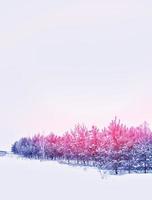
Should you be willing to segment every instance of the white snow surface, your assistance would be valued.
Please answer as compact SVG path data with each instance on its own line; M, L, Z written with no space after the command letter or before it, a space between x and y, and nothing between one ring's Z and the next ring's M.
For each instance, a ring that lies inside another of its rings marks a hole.
M0 199L5 200L103 200L116 200L135 200L152 199L151 191L152 175L150 174L135 174L118 176L110 175L101 176L101 174L95 169L88 168L85 170L81 167L73 167L61 164L57 162L53 161L43 161L23 159L14 156L10 156L0 157Z

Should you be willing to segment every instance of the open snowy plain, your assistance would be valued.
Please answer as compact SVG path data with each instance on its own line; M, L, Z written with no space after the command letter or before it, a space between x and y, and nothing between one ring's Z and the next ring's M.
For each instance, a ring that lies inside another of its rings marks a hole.
M0 199L5 200L72 200L115 200L148 200L152 199L151 187L152 183L152 174L136 174L117 176L107 175L103 175L99 173L96 169L92 169L88 168L86 169L79 167L73 167L61 164L54 161L46 161L28 160L19 158L13 155L8 155L0 158Z

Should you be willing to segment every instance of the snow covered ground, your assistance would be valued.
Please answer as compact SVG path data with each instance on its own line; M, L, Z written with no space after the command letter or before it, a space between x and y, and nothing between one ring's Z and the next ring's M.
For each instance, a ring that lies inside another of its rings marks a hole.
M152 174L131 175L115 176L106 176L103 180L97 170L93 169L89 169L85 170L79 167L71 167L66 165L62 165L56 162L52 161L47 161L43 162L32 160L21 159L13 156L8 155L4 157L0 157L0 199L5 200L61 200L112 200L129 200L136 199L140 200L147 199L152 199L151 194Z

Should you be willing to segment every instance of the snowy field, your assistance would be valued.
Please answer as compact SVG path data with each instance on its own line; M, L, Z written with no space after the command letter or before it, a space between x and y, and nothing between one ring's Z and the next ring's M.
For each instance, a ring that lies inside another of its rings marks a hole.
M5 200L47 200L87 200L103 200L101 199L110 200L129 200L136 199L140 200L147 199L151 199L151 192L152 176L151 174L114 176L110 176L108 175L103 178L97 170L93 169L89 169L85 170L84 168L66 166L53 161L45 161L41 162L32 160L32 161L24 159L17 158L14 156L10 157L9 155L5 157L0 157L0 199Z

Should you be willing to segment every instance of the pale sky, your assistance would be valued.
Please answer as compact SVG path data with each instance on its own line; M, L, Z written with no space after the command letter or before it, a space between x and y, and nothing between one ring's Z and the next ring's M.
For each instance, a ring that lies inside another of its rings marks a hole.
M89 127L94 123L100 128L107 125L112 118L116 115L125 123L136 126L146 120L152 127L152 94L151 90L152 80L152 11L152 1L148 0L128 0L124 1L120 0L80 0L74 1L70 0L55 0L57 1L46 0L41 1L37 0L15 1L8 0L0 2L0 122L0 148L9 148L13 142L23 136L32 135L39 133L47 134L53 131L58 134L63 133L73 127L77 123L84 123Z

